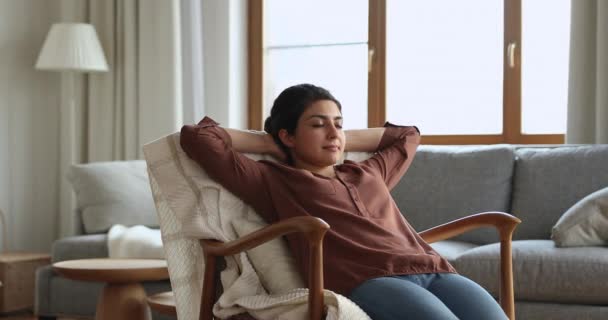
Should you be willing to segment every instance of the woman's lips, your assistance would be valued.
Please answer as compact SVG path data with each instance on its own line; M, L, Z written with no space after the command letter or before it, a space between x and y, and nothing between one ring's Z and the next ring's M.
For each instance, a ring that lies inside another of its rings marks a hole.
M336 152L340 150L340 147L338 146L326 146L324 147L323 148L323 149Z

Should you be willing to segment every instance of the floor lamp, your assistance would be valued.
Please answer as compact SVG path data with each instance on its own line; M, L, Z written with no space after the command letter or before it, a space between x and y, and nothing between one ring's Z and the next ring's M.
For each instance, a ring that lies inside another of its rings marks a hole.
M63 237L74 232L72 191L66 180L66 174L71 164L78 161L75 134L75 106L74 84L75 73L92 72L104 72L109 70L98 36L93 25L82 23L55 23L47 35L34 68L42 70L59 71L63 72L62 83L63 92L61 100L61 114L67 115L67 121L61 115L60 166L60 233Z

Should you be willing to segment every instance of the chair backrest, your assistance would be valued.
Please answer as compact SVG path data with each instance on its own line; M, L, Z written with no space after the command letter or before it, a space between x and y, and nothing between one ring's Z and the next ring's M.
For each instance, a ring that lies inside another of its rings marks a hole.
M149 174L149 179L155 202L163 241L163 245L168 265L172 290L175 298L176 308L177 314L179 319L198 319L199 309L198 304L202 291L202 282L204 269L204 263L202 253L200 249L199 241L189 236L183 231L182 224L178 219L169 206L159 187L153 174Z

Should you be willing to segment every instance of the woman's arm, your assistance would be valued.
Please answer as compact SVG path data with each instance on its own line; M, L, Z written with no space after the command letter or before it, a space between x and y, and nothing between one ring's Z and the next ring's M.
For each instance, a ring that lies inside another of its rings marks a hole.
M250 205L268 221L274 221L276 216L264 176L264 166L244 155L233 147L233 141L242 149L248 152L262 152L267 150L265 146L261 144L264 138L251 132L244 136L237 133L230 134L216 122L210 118L206 117L196 125L186 125L182 127L180 134L180 144L185 153L202 167L211 179L217 182Z
M285 155L275 142L270 134L262 131L248 131L226 128L222 128L227 132L230 137L232 142L232 146L234 150L243 153L262 153L269 154L281 160L285 160Z
M384 128L384 131L375 150L375 155L368 159L361 162L362 165L369 166L376 169L380 173L389 189L393 188L411 164L420 141L420 135L417 127L411 126L397 126L387 123Z
M350 152L375 152L377 149L386 128L380 127L382 128L373 128L353 130L346 130L345 132L346 140L345 151Z

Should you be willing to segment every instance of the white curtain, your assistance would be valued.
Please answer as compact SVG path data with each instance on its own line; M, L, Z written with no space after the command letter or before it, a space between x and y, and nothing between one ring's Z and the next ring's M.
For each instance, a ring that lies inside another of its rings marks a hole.
M572 0L572 13L570 51L570 66L566 143L608 143L608 0Z
M60 220L59 237L77 233L79 224L74 214L74 201L71 187L65 180L66 168L72 163L138 159L142 158L142 145L179 129L183 123L182 92L182 50L179 0L90 0L86 2L65 0L62 4L63 18L67 21L84 21L95 25L110 68L109 72L82 76L77 79L76 88L79 94L77 100L75 137L68 139L62 137L62 145L71 144L70 163L61 163L60 173L62 177L60 187ZM68 117L62 113L62 118Z
M129 160L142 158L141 145L175 131L182 125L182 94L180 19L179 0L124 0L102 1L91 0L89 10L90 22L96 26L111 69L109 73L97 74L89 76L88 95L87 161Z
M183 122L187 124L198 122L205 114L204 103L205 98L204 93L203 57L204 53L203 34L203 22L202 5L200 0L181 0L181 27L182 49L182 81L183 111Z

